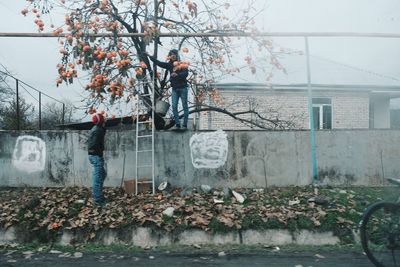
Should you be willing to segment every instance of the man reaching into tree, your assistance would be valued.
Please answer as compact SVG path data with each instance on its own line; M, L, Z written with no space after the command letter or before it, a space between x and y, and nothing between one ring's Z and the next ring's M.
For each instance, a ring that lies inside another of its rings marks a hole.
M179 54L177 49L173 49L169 51L168 58L169 62L161 62L154 57L146 53L153 62L158 66L167 70L170 74L170 81L172 89L172 106L175 125L174 130L187 130L189 112L188 103L188 85L187 81L188 71L187 65L180 64L179 59ZM182 129L180 123L178 109L178 102L180 98L184 113L183 125Z

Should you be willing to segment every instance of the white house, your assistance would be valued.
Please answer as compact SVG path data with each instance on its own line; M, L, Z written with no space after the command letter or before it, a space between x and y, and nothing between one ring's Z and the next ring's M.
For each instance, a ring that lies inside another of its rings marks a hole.
M315 129L357 129L380 128L390 128L390 103L392 99L400 97L400 86L331 85L313 84L311 94L314 123ZM293 121L296 129L309 129L308 94L308 84L277 85L255 84L220 84L215 87L219 89L222 100L221 107L234 112L243 111L254 109L266 117ZM249 129L251 128L226 115L215 112L201 113L200 120L200 129ZM258 119L253 115L241 116L248 119Z
M400 98L400 80L364 70L317 57L311 57L311 63L312 69L310 93L314 120L314 128L319 129L352 129L391 128L390 108L396 100ZM288 74L276 73L272 82L253 82L262 80L260 74L253 76L247 73L241 75L248 80L230 77L223 82L212 86L219 90L222 102L219 106L233 112L239 112L254 109L264 116L293 122L291 129L310 129L310 124L308 108L309 104L308 98L309 94L306 71L304 66L296 70L288 71ZM213 112L200 114L200 129L250 129L252 128L239 122L224 114ZM257 120L256 115L242 115L243 118ZM208 100L208 104L213 105L212 101Z

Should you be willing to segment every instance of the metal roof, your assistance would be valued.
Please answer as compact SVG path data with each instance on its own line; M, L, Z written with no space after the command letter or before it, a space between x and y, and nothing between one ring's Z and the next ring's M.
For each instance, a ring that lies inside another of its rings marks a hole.
M217 83L210 86L215 87L220 90L308 90L308 83L288 84L279 84L257 83ZM320 90L343 91L352 91L375 92L400 92L400 86L386 85L365 85L343 84L311 84L312 90Z

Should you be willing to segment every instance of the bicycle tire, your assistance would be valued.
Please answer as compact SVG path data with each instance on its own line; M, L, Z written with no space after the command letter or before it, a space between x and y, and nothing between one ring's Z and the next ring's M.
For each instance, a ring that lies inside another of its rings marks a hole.
M400 245L397 249L396 244L400 244L400 233L399 229L400 223L400 205L392 202L378 202L369 206L364 213L360 225L360 236L363 249L370 261L377 267L385 267L400 266ZM388 248L388 244L385 244L389 239L392 240L394 236L395 242L393 249ZM378 253L382 253L382 258L378 257ZM374 228L379 231L374 232L373 233ZM393 215L397 220L392 219ZM378 226L375 225L378 221ZM394 222L397 225L393 225Z

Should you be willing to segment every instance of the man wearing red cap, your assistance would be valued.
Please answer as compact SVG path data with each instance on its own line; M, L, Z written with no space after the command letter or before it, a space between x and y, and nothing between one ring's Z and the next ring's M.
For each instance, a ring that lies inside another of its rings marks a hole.
M104 166L104 160L103 156L104 146L104 138L106 130L104 117L101 113L97 113L92 116L92 120L95 125L92 128L89 133L88 144L88 148L89 160L93 167L93 198L96 204L100 206L105 206L105 199L103 195L103 188L104 180L106 176L106 172Z

